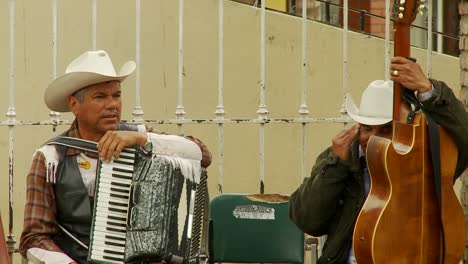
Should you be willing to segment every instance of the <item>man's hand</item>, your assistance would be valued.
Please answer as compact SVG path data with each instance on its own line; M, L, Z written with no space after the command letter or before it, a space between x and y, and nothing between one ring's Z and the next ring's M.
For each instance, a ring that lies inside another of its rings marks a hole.
M419 64L413 62L405 58L401 57L395 57L391 59L390 71L391 79L392 80L399 83L410 90L417 91L420 93L428 92L433 88L431 83L424 73Z
M359 125L357 124L353 126L345 129L335 136L332 140L332 150L333 154L343 160L349 160L349 148L352 143L357 137L359 129Z
M148 136L144 133L133 131L114 131L108 130L98 143L98 149L101 160L106 161L111 161L114 155L114 159L118 159L123 148L137 145L142 147L146 142Z

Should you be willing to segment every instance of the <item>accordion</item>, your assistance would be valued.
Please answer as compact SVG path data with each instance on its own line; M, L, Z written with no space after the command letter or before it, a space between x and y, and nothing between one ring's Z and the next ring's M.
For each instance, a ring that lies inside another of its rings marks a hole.
M189 154L184 152L185 144L193 148L193 143L181 137L166 135L157 135L157 145L166 141L170 143L160 146L156 145L153 154L147 155L138 149L130 148L124 149L119 158L108 162L98 162L93 212L88 259L89 263L143 263L164 261L168 263L197 263L207 259L208 213L209 200L206 181L207 175L205 170L201 169L199 160L191 159ZM62 137L60 144L96 151L96 146L94 142Z

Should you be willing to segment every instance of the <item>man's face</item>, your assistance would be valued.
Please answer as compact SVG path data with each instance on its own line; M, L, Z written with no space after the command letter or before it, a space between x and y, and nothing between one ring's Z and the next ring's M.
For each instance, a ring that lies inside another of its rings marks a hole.
M386 138L391 140L392 134L392 122L382 125L368 125L360 124L359 129L359 142L363 150L366 151L367 144L370 137L371 136L373 135Z
M86 87L84 92L83 99L81 102L76 97L72 96L69 97L69 105L71 110L75 115L77 119L79 128L81 135L86 134L96 140L100 139L108 130L116 130L121 117L121 105L122 107L120 84L118 81L111 81L109 82L99 83Z

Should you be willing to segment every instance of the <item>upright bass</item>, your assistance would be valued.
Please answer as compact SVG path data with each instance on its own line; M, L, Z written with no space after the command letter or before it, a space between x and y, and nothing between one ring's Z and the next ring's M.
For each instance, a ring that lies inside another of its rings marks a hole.
M370 192L358 216L353 235L353 249L358 264L412 264L416 263L427 264L458 264L463 255L465 240L465 228L463 211L453 189L454 174L457 161L457 148L452 138L443 128L435 126L440 145L430 144L428 117L421 113L415 113L408 102L402 96L412 93L395 81L393 104L393 136L392 140L374 136L370 138L366 152L367 163L371 180ZM395 10L399 12L395 19L394 55L410 58L410 27L421 3L414 0L395 0ZM435 160L430 154L440 158Z

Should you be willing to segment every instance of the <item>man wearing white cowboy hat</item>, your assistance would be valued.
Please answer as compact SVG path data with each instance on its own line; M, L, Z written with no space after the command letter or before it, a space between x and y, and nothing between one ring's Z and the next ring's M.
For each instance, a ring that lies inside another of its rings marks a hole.
M211 154L205 145L199 140L193 137L183 137L158 134L143 125L139 126L127 125L120 122L122 102L121 97L121 84L136 68L134 61L128 61L116 72L109 56L104 50L85 52L69 64L64 74L52 81L45 91L45 102L51 111L66 112L71 111L76 117L70 128L61 135L97 142L100 160L109 161L120 156L121 151L126 147L140 146L143 152L150 154L169 148L175 152L179 151L197 166L208 167L211 162ZM89 244L91 212L94 195L97 161L98 155L77 148L45 144L35 152L30 172L27 179L27 197L23 230L20 243L21 255L40 260L48 260L44 263L87 263L87 250L77 244L77 240L84 244ZM73 239L62 229L74 235Z
M355 221L369 191L370 181L366 167L364 153L371 134L387 138L392 138L392 122L393 86L392 81L377 80L370 83L362 95L359 109L348 94L346 108L349 115L357 124L338 133L332 140L332 145L319 155L312 170L311 176L305 179L302 184L290 197L289 203L291 220L302 230L310 235L317 236L328 235L318 263L341 264L356 263L354 257L352 249L352 238ZM458 162L455 177L459 177L468 165L468 115L462 103L456 98L451 90L445 83L427 78L418 64L404 58L397 57L392 59L391 70L393 81L398 82L409 89L417 92L417 96L423 107L437 122L452 134L459 148Z

